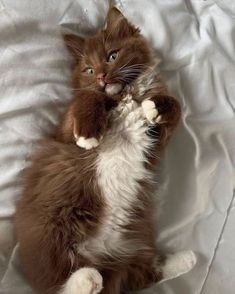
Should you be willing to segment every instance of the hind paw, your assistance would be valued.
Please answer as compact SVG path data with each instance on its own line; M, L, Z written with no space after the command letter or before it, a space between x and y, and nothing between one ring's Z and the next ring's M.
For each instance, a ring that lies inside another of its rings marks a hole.
M96 269L92 268L85 268L85 267L78 270L71 275L61 292L58 294L96 294L100 293L103 288L103 280L101 275Z
M163 279L164 280L172 279L177 277L190 271L196 264L197 260L196 256L194 252L190 250L186 251L182 251L168 256L166 260L165 264L162 269Z

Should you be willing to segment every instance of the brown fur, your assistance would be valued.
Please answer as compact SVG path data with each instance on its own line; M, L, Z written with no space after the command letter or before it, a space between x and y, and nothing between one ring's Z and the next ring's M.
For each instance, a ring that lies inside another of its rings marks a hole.
M73 70L72 81L73 90L84 88L82 89L102 90L100 86L97 83L97 75L101 73L106 73L105 80L107 82L117 82L125 83L124 77L128 79L129 82L133 80L133 76L120 74L119 69L125 64L129 66L138 65L135 69L136 74L140 73L149 65L151 65L152 59L151 51L144 37L139 32L139 30L130 25L125 18L121 16L117 9L113 8L109 12L107 19L107 29L101 29L93 36L89 37L85 40L80 37L72 35L64 35L66 45L75 58L75 66ZM110 63L106 62L110 52L115 50L119 50L119 57L116 62ZM90 76L84 73L84 69L91 66L95 69L95 74Z
M85 151L72 144L63 144L48 140L41 143L40 149L32 159L33 165L24 171L25 183L24 194L19 203L16 214L16 227L20 244L20 252L22 260L24 264L24 269L32 284L41 293L47 293L45 289L53 288L53 291L48 291L48 293L55 293L54 291L63 284L68 274L79 266L88 265L90 261L84 260L83 256L77 256L75 246L77 242L80 242L90 235L94 235L101 219L104 204L94 177L94 170L86 167L93 163L95 155Z
M117 105L117 102L109 97L104 93L97 91L86 90L82 90L77 93L72 101L69 106L62 120L57 132L57 140L66 143L74 143L74 133L87 138L93 137L99 139L105 131L107 126L108 120L108 113L110 109ZM89 111L92 109L93 111Z
M114 8L109 11L107 19L107 28L100 30L93 36L86 39L71 35L65 36L65 40L76 61L72 76L72 83L75 94L63 117L54 138L41 142L39 148L31 159L32 163L24 172L25 185L23 194L18 204L15 218L16 230L20 245L20 255L25 273L33 287L41 294L55 294L65 282L69 275L77 269L84 266L95 266L101 273L104 280L103 294L119 294L128 289L138 289L146 287L162 279L160 268L162 260L159 256L159 272L154 271L152 264L156 254L154 238L152 191L153 187L147 183L142 183L142 189L137 196L142 202L142 206L133 207L133 217L126 229L126 239L143 240L148 245L147 249L140 249L137 255L121 258L117 261L115 257L101 257L97 260L90 260L77 252L77 244L89 237L97 234L98 227L102 223L104 210L106 205L97 183L94 163L97 155L96 150L87 151L75 146L74 131L81 136L100 138L108 127L108 116L110 109L116 106L121 97L121 93L110 98L97 83L97 74L105 73L105 82L119 82L124 86L133 82L153 61L152 54L147 42L135 27L131 24ZM160 91L158 86L147 93L156 104L163 118L163 124L154 126L150 131L150 135L160 138L159 143L153 149L149 156L151 169L179 121L180 109L178 102L172 97L168 96L167 89L163 85ZM119 57L117 61L111 64L103 61L108 51L119 49ZM130 66L139 64L131 75L117 73L119 68L126 64ZM95 70L94 76L88 76L83 72L84 68L92 65Z

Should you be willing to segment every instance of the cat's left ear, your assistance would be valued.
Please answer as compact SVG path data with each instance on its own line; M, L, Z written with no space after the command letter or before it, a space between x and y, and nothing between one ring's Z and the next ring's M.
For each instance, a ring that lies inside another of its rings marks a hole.
M71 34L67 34L63 36L65 44L70 52L73 56L75 59L77 63L83 55L83 52L85 41L82 37L75 35Z
M139 33L139 29L132 25L116 7L111 7L108 12L104 29L106 30L108 34L115 36L113 37L118 37L122 38L129 37L131 36Z

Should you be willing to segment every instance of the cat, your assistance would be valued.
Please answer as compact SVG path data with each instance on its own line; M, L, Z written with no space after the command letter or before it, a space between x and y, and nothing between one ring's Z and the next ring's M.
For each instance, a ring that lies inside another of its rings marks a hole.
M34 290L41 294L120 294L126 291L142 289L187 272L193 268L196 262L196 257L192 251L184 251L169 255L163 255L158 252L155 242L154 209L153 201L154 183L154 168L156 163L179 121L181 112L179 102L171 96L156 70L158 65L150 46L145 38L135 26L129 22L117 8L111 7L108 13L105 26L94 35L85 39L74 35L64 35L65 42L74 59L72 82L74 96L64 114L54 136L41 142L31 158L31 164L24 172L24 189L16 209L15 220L16 234L19 241L19 254L25 274Z

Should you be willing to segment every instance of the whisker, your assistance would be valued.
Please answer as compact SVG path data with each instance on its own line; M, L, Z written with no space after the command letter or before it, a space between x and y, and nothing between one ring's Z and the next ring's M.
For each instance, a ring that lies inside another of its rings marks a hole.
M118 73L121 74L128 74L126 75L131 74L138 74L142 72L139 70L135 70L131 71L133 70L129 70L127 71L122 71Z
M139 67L131 67L133 68L129 67L125 67L125 68L118 70L121 71L127 71L136 70L140 70L143 68Z
M127 66L133 59L133 57L129 59L124 65L119 68L120 69L121 69Z

